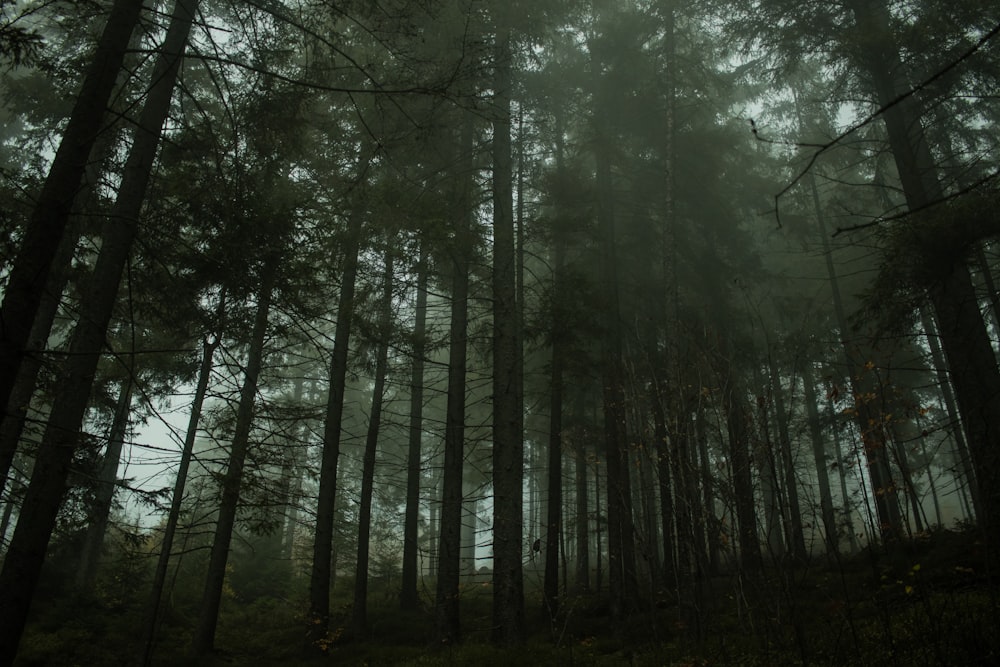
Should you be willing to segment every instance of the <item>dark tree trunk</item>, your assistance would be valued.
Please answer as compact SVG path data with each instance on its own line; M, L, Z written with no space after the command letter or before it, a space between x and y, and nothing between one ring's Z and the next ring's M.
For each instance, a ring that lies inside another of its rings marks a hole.
M404 547L402 565L400 605L403 610L416 610L420 604L417 587L418 575L418 531L422 438L423 434L422 417L423 404L424 360L426 345L427 287L428 283L427 242L421 238L417 274L417 287L414 330L413 335L413 362L410 386L409 442L408 446L406 504L404 521Z
M928 291L938 321L941 343L948 365L975 467L981 507L979 523L985 537L991 536L1000 517L1000 457L995 443L1000 442L1000 375L969 270L962 257L952 257L953 264ZM891 31L888 7L882 4L851 0L864 60L878 101L885 110L882 115L908 207L912 210L920 210L943 200L943 191L923 131L918 100L912 96L896 104L896 99L906 88L901 81L902 65L897 44ZM935 240L932 235L919 242L922 247L936 248ZM931 234L918 226L912 232L917 236Z
M257 297L258 301L249 343L248 356L227 468L222 479L218 518L212 544L202 599L192 641L191 651L194 656L204 656L213 650L231 541L235 526L244 469L250 442L249 436L253 424L254 406L264 354L264 347L278 261L277 257L270 257L262 269L261 283Z
M314 644L325 639L329 625L330 592L333 577L334 525L338 470L350 336L354 314L354 301L362 230L365 213L363 193L356 193L357 198L351 210L343 258L340 298L338 302L334 344L330 365L328 397L325 411L316 516L316 523L309 591L310 615L308 638ZM369 149L358 161L358 176L360 184L365 181L367 169L374 155Z
M141 667L147 667L150 663L158 619L160 605L167 577L173 542L179 522L189 469L203 405L213 366L213 355L220 342L220 334L213 337L206 337L203 342L202 359L177 473L172 493L171 503L162 539L150 595L143 613L141 652L139 663ZM221 322L225 309L225 296L223 292L216 312L217 320Z
M788 425L789 417L785 402L785 396L775 361L770 359L770 375L778 433L781 468L783 474L785 495L787 504L787 538L794 558L801 563L805 562L807 555L803 528L801 508L795 464Z
M508 28L498 30L495 59L494 95L496 119L493 124L493 355L493 482L494 500L493 641L499 645L512 646L524 642L523 555L522 535L523 513L522 492L524 463L521 394L518 371L520 330L516 294L516 263L513 213L511 143L511 36Z
M559 611L559 539L562 529L562 455L563 367L564 343L559 314L560 296L562 292L560 275L563 269L563 253L561 245L557 245L555 261L555 281L552 310L552 352L550 386L550 418L549 422L547 504L544 583L543 588L543 613L547 613L549 618L554 621Z
M80 318L72 334L63 381L59 383L15 533L0 576L0 616L6 620L0 628L0 665L13 661L68 479L69 471L124 267L137 232L138 218L193 18L198 0L178 0L152 75L152 83L123 172L117 199L102 232L102 244L95 268L80 306ZM24 349L24 335L5 333L4 351L14 351L0 372L4 385L16 375L20 352ZM24 310L22 301L8 313L6 298L2 318L7 323L26 316L25 333L30 327L38 302L34 298L30 309ZM21 296L44 285L52 257L49 253L44 269L38 264L31 265L25 280L39 280L41 286L19 288ZM38 221L32 228L47 226L57 245L65 226L65 221L52 231L51 220ZM91 122L100 123L107 97L98 100L101 108ZM118 29L125 32L125 43L133 23L126 18ZM13 272L6 296L15 300L15 284ZM0 405L6 405L10 395L9 387L0 396ZM78 172L66 187L74 190L79 183ZM85 161L93 142L89 142L80 159ZM119 57L111 78L111 86L121 61ZM59 215L60 206L53 204L52 215ZM61 196L58 190L51 195L58 200ZM26 270L15 266L17 272Z
M810 173L806 177L815 214L830 284L835 316L838 328L845 367L849 375L852 394L855 398L855 420L861 437L877 512L881 536L890 541L900 537L902 528L896 498L896 490L891 477L887 453L887 443L879 415L875 415L869 402L862 397L878 391L879 387L871 385L870 380L872 373L863 366L876 355L875 349L867 354L859 350L859 346L848 341L849 326L840 290L839 278L836 271L823 208L814 176ZM800 111L797 105L798 122L801 129L804 125Z
M456 211L456 229L452 250L452 269L449 365L441 502L435 613L436 633L440 644L453 644L460 640L459 590L464 450L469 274L472 250L472 206L474 127L471 117L466 116L463 120L459 150L460 172Z
M597 207L600 259L601 310L603 314L601 345L601 373L604 419L604 439L607 470L607 503L608 579L612 617L620 619L636 609L638 593L636 571L632 503L626 437L626 420L618 282L618 269L613 179L610 158L613 138L610 133L608 116L612 107L606 75L598 75L603 65L598 56L593 57L595 103L593 122L596 135L595 144Z
M956 458L960 463L967 488L970 492L974 513L977 518L980 513L979 487L976 480L967 444L949 378L945 370L945 361L940 346L938 333L932 317L922 310L921 315L922 324L926 333L929 347L943 401L953 430L951 434L955 441Z
M111 508L118 481L117 473L123 449L130 416L133 388L133 368L131 363L127 378L123 381L116 406L106 448L98 475L97 486L90 510L89 522L80 556L77 572L77 585L84 591L90 591L94 584L110 516Z
M731 461L740 555L742 569L749 573L756 573L762 568L762 559L755 512L753 487L749 449L750 416L745 397L734 381L730 378L725 389L725 405L729 437L729 452Z
M140 18L143 3L132 0L116 0L97 46L54 159L39 196L6 285L0 313L0 406L8 406L30 336L58 249L63 240L65 229L94 145L103 128L102 121L124 60L132 33Z
M576 540L575 586L581 591L587 591L590 587L590 521L587 472L588 461L583 434L578 432L573 439L574 445L575 488L576 518L575 526ZM583 420L582 393L573 417Z
M810 364L803 372L804 399L812 444L820 501L821 516L823 524L825 542L828 553L835 554L839 553L839 539L832 498L825 447L819 415L813 372Z
M359 507L359 521L354 596L352 612L354 629L361 635L367 630L367 600L372 506L373 502L374 478L384 392L386 382L389 341L391 334L394 261L391 248L386 248L383 300L381 306L380 338L378 344L373 392L363 460L361 493Z

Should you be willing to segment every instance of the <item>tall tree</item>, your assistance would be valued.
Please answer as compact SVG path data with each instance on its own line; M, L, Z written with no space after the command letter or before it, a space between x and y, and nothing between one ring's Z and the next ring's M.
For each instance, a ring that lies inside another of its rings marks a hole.
M13 661L64 491L70 467L122 274L137 232L138 218L189 34L199 0L177 0L151 76L151 84L126 163L116 202L102 231L102 245L70 344L68 361L64 370L65 381L60 383L35 464L18 523L0 577L0 612L7 621L0 632L0 663ZM24 342L19 333L11 337L11 361L3 372L4 384L16 375L16 358ZM27 331L37 298L30 309L3 312L4 321L10 323L28 316ZM54 209L53 218L36 226L42 229L69 206L67 198L60 188L51 196L63 205ZM37 279L44 284L48 261L45 268L14 268L26 272L25 281ZM106 97L95 102L101 106L86 133L101 120ZM129 12L116 29L130 32ZM48 229L57 242L65 225L64 218L58 230ZM74 191L80 180L76 171L71 183L62 184ZM116 60L108 87L113 85L121 60ZM0 404L6 404L10 391L4 388ZM91 140L79 160L85 161L92 145ZM23 294L32 294L41 287L24 287ZM121 38L127 43L128 33Z
M358 157L358 189L349 215L347 235L343 250L343 264L333 350L330 363L328 395L324 420L316 517L317 524L314 538L312 567L310 573L310 640L316 642L324 640L328 629L333 550L335 507L337 492L337 478L344 409L344 395L348 364L349 344L354 314L354 299L358 270L362 231L366 213L363 193L368 168L375 154L369 149L364 149L364 153Z
M371 528L376 459L386 381L392 320L392 307L394 272L393 249L386 243L383 294L380 307L374 383L363 459L361 491L359 509L357 551L352 619L355 630L362 634L367 628L367 608L368 576L371 540Z
M418 530L422 441L423 437L423 413L424 357L426 353L426 332L428 285L428 251L426 238L420 238L419 256L416 269L417 273L416 300L414 319L411 380L410 385L410 413L408 437L406 499L404 523L404 549L402 563L400 606L406 610L416 609L419 601L417 588L418 572Z
M102 122L134 29L141 15L142 4L129 0L116 0L112 8L41 192L8 279L0 312L0 406L8 406L45 287L94 145L103 129ZM172 81L166 88L172 91Z
M254 408L264 356L268 323L280 258L279 249L273 249L260 268L259 286L256 296L256 307L248 347L248 354L227 466L221 480L219 508L198 616L191 645L192 655L205 656L213 649L233 532L235 527L245 464L250 448L250 434L253 426Z
M524 642L523 555L522 535L523 507L522 495L524 456L523 448L521 391L517 369L520 353L520 332L516 291L516 268L512 185L513 179L511 152L511 108L512 62L511 33L505 10L498 12L494 63L493 182L493 478L494 501L493 638L497 644L510 646Z

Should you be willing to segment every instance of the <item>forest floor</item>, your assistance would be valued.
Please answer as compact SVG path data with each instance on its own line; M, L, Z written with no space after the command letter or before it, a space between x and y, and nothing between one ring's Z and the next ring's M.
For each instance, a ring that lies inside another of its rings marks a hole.
M218 667L232 665L459 665L525 667L532 665L660 665L702 667L713 665L1000 665L1000 585L988 566L984 545L971 533L941 531L896 545L892 550L866 551L833 561L824 558L796 567L772 565L754 578L738 572L681 583L683 599L654 590L647 592L641 608L617 623L609 615L606 594L594 593L567 595L555 623L543 615L538 572L526 570L527 643L517 650L502 650L489 645L491 594L489 582L473 581L463 588L461 603L463 643L451 647L433 644L433 611L400 612L390 590L374 588L369 601L369 630L366 637L349 636L350 600L336 600L330 646L325 654L305 645L305 622L301 605L266 595L249 602L232 595L223 606L214 656L197 663L186 655L193 611L173 608L162 624L153 665ZM38 600L16 666L50 665L92 667L129 664L135 653L141 601L140 585L133 600L121 595L65 596L49 585L45 598Z

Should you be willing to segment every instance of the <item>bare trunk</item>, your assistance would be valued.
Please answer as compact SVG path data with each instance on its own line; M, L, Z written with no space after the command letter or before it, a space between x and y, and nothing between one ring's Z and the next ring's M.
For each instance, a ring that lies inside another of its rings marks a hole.
M30 336L58 249L61 244L74 201L94 145L103 129L102 121L125 57L131 35L140 18L143 3L133 0L116 0L113 6L42 189L6 285L0 315L0 406L8 406Z
M315 531L309 593L310 615L308 638L314 644L325 640L329 623L330 593L333 582L334 524L339 459L349 347L354 313L354 301L361 237L365 213L363 193L356 193L357 198L351 210L344 252L340 296L337 308L334 345L330 365L328 394L324 420ZM358 180L363 184L373 153L368 151L358 159Z
M102 233L102 245L88 290L80 305L81 316L73 332L63 381L59 384L16 529L0 577L0 615L7 621L0 628L0 665L13 660L65 489L70 467L123 272L138 226L138 218L185 47L198 0L178 0L154 70L150 89L124 169L118 197ZM3 385L15 377L25 338L19 332L4 333ZM7 324L24 317L25 336L31 325L38 300L33 298L30 309L8 311L6 297L2 318ZM38 280L42 285L25 287L22 294L44 286L51 258L49 254L44 268L35 263L24 280ZM65 220L53 231L50 220L31 225L47 229L57 244L65 226ZM134 21L128 21L128 14L119 29L127 33L123 38L125 43ZM92 123L100 123L107 97L99 99L100 109ZM9 299L17 298L13 272L7 293ZM6 405L10 395L9 387L0 392L0 405ZM78 173L67 187L74 190L80 181ZM113 85L121 59L117 60L109 85ZM79 158L85 162L93 141ZM59 205L53 203L52 215L58 214ZM63 202L68 210L71 197ZM51 195L59 200L59 190ZM18 273L25 268L14 266Z
M228 465L221 482L221 494L219 502L219 513L213 540L198 619L195 625L191 648L192 655L204 656L213 650L230 546L236 520L244 468L250 444L249 437L253 422L254 406L263 359L265 339L278 260L272 256L263 268L254 322L249 343L248 358L243 381Z
M467 115L463 120L459 150L460 172L456 211L456 230L452 250L452 269L449 367L440 520L435 616L437 638L443 644L453 644L460 640L459 594L466 388L467 340L470 257L472 253L472 205L474 130L473 120Z
M974 464L981 505L980 525L986 538L994 533L994 525L1000 518L1000 456L995 445L1000 439L1000 376L968 267L961 258L955 257L953 266L929 289L929 298L938 321L941 345L947 360ZM864 58L879 102L886 110L882 115L908 207L912 210L919 210L943 200L943 193L921 124L922 111L914 97L892 104L905 88L900 79L902 67L898 47L891 32L888 8L884 5L851 0L851 6L861 35ZM929 248L935 247L934 238L927 238L922 244ZM912 233L920 235L929 233L917 227Z
M380 338L378 345L373 393L363 459L362 482L359 509L359 524L352 619L355 630L362 634L367 628L367 602L371 523L375 469L382 408L386 380L389 340L391 333L393 277L393 260L392 249L387 247L386 252Z
M121 386L105 453L102 459L97 481L97 487L91 507L88 525L77 571L77 585L86 592L93 588L109 520L113 500L118 481L117 475L131 411L133 383L133 368L128 368L129 375Z
M168 571L174 539L179 522L193 450L203 405L213 366L213 355L220 342L219 336L205 338L202 347L202 359L177 473L173 488L170 507L161 543L149 599L143 614L141 653L139 660L140 667L147 667L150 663L158 619L160 605ZM216 313L217 319L221 321L225 310L225 294L220 299Z
M804 398L813 450L813 455L819 490L821 515L824 531L825 542L828 553L835 554L839 552L839 539L832 498L825 447L819 415L815 385L811 364L804 371L803 376Z
M511 84L511 43L509 28L497 34L494 91L497 117L494 122L493 147L493 362L493 482L494 500L493 641L506 647L524 642L523 557L522 533L523 515L522 491L524 463L521 394L518 371L520 330L516 298L516 266L512 194L510 94Z
M420 254L417 266L417 287L414 330L413 335L413 362L410 386L409 440L408 446L406 502L404 522L404 548L402 566L400 605L403 610L416 610L420 602L417 589L418 573L418 530L422 439L423 435L422 416L423 404L424 358L426 351L426 328L428 275L427 258L427 242L422 239L420 243Z

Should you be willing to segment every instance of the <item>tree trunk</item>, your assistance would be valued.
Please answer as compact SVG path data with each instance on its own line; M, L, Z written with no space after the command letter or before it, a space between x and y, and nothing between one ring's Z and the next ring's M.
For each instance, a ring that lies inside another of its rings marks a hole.
M498 29L495 58L494 101L496 117L493 124L493 361L493 485L494 497L493 642L503 646L518 645L524 641L523 558L522 532L523 516L522 490L524 458L521 422L523 413L517 368L520 335L516 299L516 263L512 200L511 129L511 44L510 29Z
M607 473L608 582L612 617L621 619L636 608L638 595L632 517L632 503L626 439L626 421L618 283L618 270L614 192L610 159L612 138L608 118L612 104L607 87L606 77L599 74L603 66L598 57L593 55L595 103L594 111L597 211L600 255L599 281L601 288L600 301L603 314L601 345L601 373L604 419L604 438Z
M977 518L980 513L979 487L976 482L971 460L950 381L945 370L945 361L941 349L937 330L932 317L922 309L921 314L922 325L925 331L944 405L948 415L948 421L952 426L953 430L951 434L954 439L956 456L961 466L966 485L970 492L974 513Z
M132 33L140 18L143 3L132 0L116 0L97 46L57 151L37 201L6 285L0 313L0 406L8 406L41 301L84 173L94 145L103 128L102 121L124 60Z
M871 371L876 365L873 360L876 355L876 350L860 350L860 345L848 342L849 328L841 294L839 280L834 263L832 250L829 240L824 211L813 174L809 173L806 177L813 205L830 284L835 316L840 336L844 362L855 403L855 418L861 437L880 526L880 533L884 539L892 540L901 536L901 523L896 500L896 490L891 478L887 452L887 444L881 424L880 415L874 413L869 401L864 399L865 395L877 393L881 389L870 382ZM799 127L804 127L800 109L796 105Z
M589 512L587 472L587 458L583 438L578 433L574 439L576 506L576 566L575 584L579 591L589 591L590 554L589 533Z
M278 257L269 257L263 267L257 306L249 343L248 358L240 398L227 469L222 479L218 518L212 544L202 599L190 651L196 656L204 656L213 650L230 546L236 520L244 468L250 444L249 437L253 424L254 406L263 359L265 341L278 261Z
M130 363L127 376L121 386L105 453L102 459L97 481L97 486L88 519L89 523L81 552L77 572L77 586L87 593L92 589L95 581L111 510L114 494L117 488L117 475L131 411L134 365Z
M147 667L150 663L161 601L168 571L174 537L179 523L189 469L203 405L213 366L213 355L220 342L220 334L213 337L206 337L203 342L202 359L177 473L172 493L171 503L162 539L150 595L143 613L141 652L139 663L141 667ZM225 309L225 292L220 297L216 312L217 320L221 322Z
M554 621L559 611L559 540L562 530L562 508L563 498L562 487L563 375L565 340L560 313L563 296L564 246L557 238L555 244L553 297L551 307L552 348L549 404L550 410L548 452L547 508L545 550L545 566L543 592L543 613L547 613L550 620Z
M472 250L472 220L474 209L472 204L474 129L472 118L467 115L463 120L459 150L459 183L456 211L456 229L452 250L452 304L449 333L450 346L449 351L448 383L442 484L435 612L436 633L440 644L453 644L460 640L459 596L464 450L469 273Z
M308 640L314 644L325 641L329 622L330 594L333 576L334 524L337 482L349 347L354 311L354 300L362 230L364 219L364 196L358 192L350 214L344 250L340 297L337 308L334 345L330 365L328 396L324 421L314 541L309 593L310 606ZM370 148L358 158L358 179L363 184L367 168L375 154Z
M361 493L359 507L359 521L354 596L352 612L354 629L361 635L367 630L367 602L371 523L375 467L387 370L389 340L391 336L394 261L391 248L387 245L385 261L384 287L380 327L373 392L363 460Z
M811 364L803 371L803 380L804 398L813 450L813 454L820 497L821 518L823 523L825 542L828 553L835 554L839 553L839 538L833 504L823 437L819 416L816 392Z
M102 244L94 271L80 306L80 317L73 332L63 381L59 384L14 536L0 575L0 614L6 621L0 630L0 665L13 660L65 489L70 467L123 271L137 232L139 214L189 32L198 0L178 0L154 69L151 86L124 169L118 197L102 231ZM15 376L25 338L20 333L5 333L3 368L0 376L5 387ZM8 313L6 298L2 319L9 324L18 318L28 318L24 329L30 328L38 301L35 297L30 308L22 311L23 303ZM44 269L34 263L25 280L36 280L45 285L51 253ZM49 221L37 220L31 228L46 227L58 242L66 222L53 231ZM14 300L16 291L13 271L6 296ZM0 394L0 405L8 405L9 386ZM100 99L100 112L91 122L99 123L107 97ZM118 29L128 33L132 24L126 18ZM68 187L74 190L79 181L78 172ZM19 295L39 289L41 285L22 289ZM91 140L80 160L85 160L93 144ZM117 64L108 84L113 85ZM15 265L15 271L22 272L26 269Z
M755 511L753 487L749 454L749 423L751 418L746 404L746 400L732 378L728 380L724 397L729 437L729 452L731 460L740 555L742 569L751 574L759 572L762 566L762 559Z
M928 291L938 322L942 348L947 360L974 464L982 513L978 518L984 537L994 534L995 523L1000 520L1000 456L995 445L1000 439L1000 373L980 309L969 269L962 258L955 257L953 266ZM922 111L915 97L894 103L905 88L899 78L902 67L896 42L891 32L888 8L883 5L851 0L850 4L862 39L862 51L878 101L885 110L882 115L908 207L912 210L919 210L943 200L943 191L921 125ZM925 238L920 245L930 248L935 247L934 238ZM913 234L929 233L915 227Z
M786 532L789 545L796 560L801 563L805 562L807 555L802 521L802 517L795 463L788 426L789 417L785 402L785 396L776 364L771 357L770 362L771 388L774 399L774 407L777 424L781 465L784 479L784 487L787 504L787 516L788 526Z
M402 610L416 610L420 604L417 587L418 575L418 530L420 491L421 457L423 430L422 422L424 370L424 357L426 353L427 288L428 284L427 241L421 238L417 274L417 287L414 330L413 335L413 362L410 386L409 442L408 447L406 501L404 524L404 547L402 565L400 604Z

